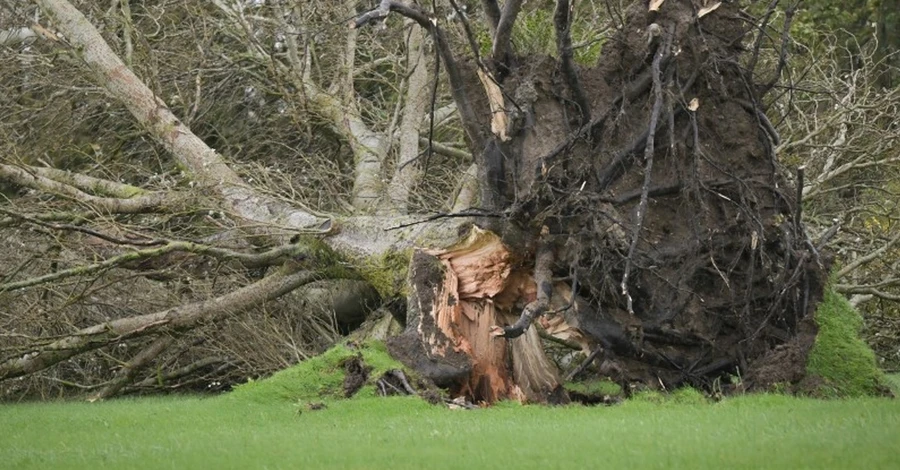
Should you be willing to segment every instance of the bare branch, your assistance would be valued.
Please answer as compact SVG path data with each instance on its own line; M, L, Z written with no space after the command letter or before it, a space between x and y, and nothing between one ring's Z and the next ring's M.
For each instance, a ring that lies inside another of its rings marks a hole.
M82 353L100 348L114 342L152 334L167 334L192 329L201 322L214 320L226 314L243 311L280 296L318 278L317 274L306 271L292 272L286 269L257 282L216 298L180 306L150 314L114 320L89 327L49 344L21 357L8 359L0 363L0 381L39 371Z
M481 130L476 121L475 114L467 97L465 84L443 29L439 27L436 20L417 8L398 1L388 0L383 0L376 9L361 15L350 25L354 28L359 28L377 19L384 18L389 12L393 11L413 20L431 34L448 74L452 95L457 107L471 149L480 149L484 138Z
M136 388L147 388L166 383L190 375L199 370L218 364L229 363L229 357L217 357L204 358L170 372L164 372L157 375L155 374L148 378L141 381L128 388L127 391Z
M42 220L38 218L19 213L2 208L0 208L0 213L6 214L12 219L16 219L53 230L70 231L82 233L113 243L122 245L145 246L151 246L165 244L166 240L152 239L124 239L116 237L88 228L77 225L54 223Z
M848 264L837 272L835 276L840 279L846 276L860 267L873 261L879 259L887 253L892 247L900 242L900 231L894 236L894 237L879 248L866 255L859 258Z
M155 340L148 346L142 350L129 361L124 364L113 381L105 386L93 397L89 401L108 398L116 394L124 387L132 382L140 371L147 367L153 360L168 349L174 342L175 338L169 335L163 335Z
M419 143L423 145L427 145L430 143L435 153L469 162L473 157L471 153L467 151L459 149L443 143L434 141L429 141L427 137L421 136L419 138Z
M521 8L523 0L507 0L504 4L493 40L492 53L492 57L495 62L498 71L502 71L508 67L509 59L509 48L511 40L512 32L517 16Z
M570 32L572 8L574 4L570 4L569 0L557 0L556 9L554 15L554 23L556 34L557 49L560 59L560 66L568 87L572 95L573 101L578 105L581 118L580 125L590 122L591 112L589 101L581 84L573 58L571 36Z
M859 295L870 296L891 301L900 302L900 294L895 294L883 291L874 287L860 286L849 286L840 284L842 285L835 285L834 287L837 292L849 295Z
M785 67L786 67L791 42L790 37L790 30L795 12L801 0L797 0L785 10L785 14L780 47L779 59L772 77L769 82L763 85L759 91L759 95L763 96L777 84Z
M480 49L475 34L472 29L464 10L459 7L455 0L450 0L450 3L456 13L458 19L463 27L467 41L476 61L480 67L485 68L481 58ZM489 23L492 23L490 27L491 34L493 35L496 28L496 22L489 19ZM499 19L499 8L497 11L497 19ZM496 3L494 3L494 7L496 7Z
M235 260L247 267L269 266L289 257L295 258L304 257L310 253L309 247L298 245L286 245L258 254L243 253L221 248L181 241L172 241L161 247L134 251L116 256L98 263L62 270L48 274L20 281L0 284L0 293L34 286L57 280L75 276L85 276L123 265L127 263L159 257L174 252L185 252L214 257L223 260Z
M86 192L108 197L131 199L136 196L148 194L148 191L138 187L101 178L94 177L80 173L76 173L47 167L40 167L21 165L21 167L30 173L72 186Z
M88 194L72 186L32 173L28 170L7 164L0 164L0 179L22 186L40 190L63 196L81 203L87 204L94 209L110 213L129 214L156 211L172 205L173 201L169 195L157 193L144 194L128 198L115 198L99 197Z

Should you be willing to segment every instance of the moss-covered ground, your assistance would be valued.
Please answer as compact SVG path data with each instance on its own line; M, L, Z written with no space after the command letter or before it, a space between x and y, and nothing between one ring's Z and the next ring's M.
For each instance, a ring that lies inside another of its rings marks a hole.
M860 337L863 320L857 310L852 307L845 297L828 288L816 313L816 320L819 330L815 342L808 359L808 371L824 379L824 384L820 389L822 395L832 397L856 397L876 395L886 386L884 375L877 365L874 352Z
M359 357L365 365L371 368L368 382L354 395L360 397L372 397L376 395L374 382L388 370L404 368L401 364L390 357L384 344L380 342L372 342L362 345L349 347L345 344L338 345L318 356L311 358L299 365L278 372L262 381L252 381L237 387L230 395L235 400L263 403L316 401L340 398L344 396L343 384L346 375L343 366L350 358Z

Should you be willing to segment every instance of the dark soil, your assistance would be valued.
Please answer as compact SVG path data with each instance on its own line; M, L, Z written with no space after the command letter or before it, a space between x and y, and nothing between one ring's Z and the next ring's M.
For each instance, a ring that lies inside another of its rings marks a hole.
M343 384L343 389L345 397L351 397L357 393L367 382L372 368L364 363L361 355L346 359L343 365L346 374Z
M520 56L502 85L524 116L508 142L498 142L503 151L502 220L492 222L510 246L520 247L526 265L538 234L545 225L553 237L557 258L554 276L577 280L576 291L589 307L570 312L571 320L622 366L621 380L668 388L685 384L709 388L717 377L733 374L750 378L754 384L799 383L805 376L806 356L816 335L812 314L821 298L826 262L807 246L805 231L797 219L796 191L782 175L774 149L776 140L765 124L754 71L747 70L748 29L754 23L729 2L698 21L690 2L668 1L657 15L647 12L646 2L636 2L628 11L622 33L609 40L596 67L581 71L581 83L591 101L593 121L589 132L579 132L578 112L554 58ZM480 116L489 116L475 78L469 86ZM654 22L664 34L651 43L646 33Z

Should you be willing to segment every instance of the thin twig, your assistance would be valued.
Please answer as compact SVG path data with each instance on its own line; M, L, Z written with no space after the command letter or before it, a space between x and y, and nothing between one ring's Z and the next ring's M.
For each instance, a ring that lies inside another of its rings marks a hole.
M637 222L635 226L620 287L622 294L626 297L627 311L634 316L633 300L629 292L628 285L629 278L633 263L633 259L640 236L648 207L649 194L652 177L653 158L655 150L655 134L664 99L663 94L663 86L660 68L663 56L667 54L673 33L670 31L666 39L665 44L657 49L652 65L654 102L650 117L644 155L646 162L644 170L644 179L641 197L637 213Z

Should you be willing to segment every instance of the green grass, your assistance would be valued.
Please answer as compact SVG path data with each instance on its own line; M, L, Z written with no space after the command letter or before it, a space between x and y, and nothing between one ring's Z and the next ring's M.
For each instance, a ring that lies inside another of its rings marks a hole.
M900 400L864 398L825 401L776 395L738 396L714 404L694 389L680 389L668 395L647 391L617 407L527 407L508 402L483 410L455 411L410 397L376 398L372 383L387 370L402 367L389 357L383 344L375 342L353 347L343 345L261 381L251 382L226 395L213 398L182 397L115 400L101 403L67 402L0 405L0 469L204 468L517 468L894 468L900 456ZM343 399L344 362L359 355L371 370L367 384L352 400ZM619 391L608 382L574 384L585 392L606 394ZM883 379L900 392L900 374ZM327 409L310 411L308 404L325 401ZM840 340L829 349L844 354ZM841 312L820 317L842 319Z
M843 296L828 288L816 314L816 322L819 328L815 343L808 358L808 371L823 378L826 384L821 391L825 396L840 397L857 397L877 394L885 385L884 375L878 367L873 351L861 338L859 333L863 325L862 317Z
M592 380L581 382L570 382L563 385L567 390L585 395L594 396L622 396L624 393L620 385L612 381L605 379L600 380Z
M160 398L89 403L50 403L0 406L0 467L5 469L170 468L186 469L315 468L543 468L895 468L900 455L900 401L873 398L822 401L773 395L735 397L716 404L634 401L611 407L545 407L504 404L487 410L453 411L411 397L329 400L327 410L306 411L304 406L282 401L265 404L231 395L214 398Z

